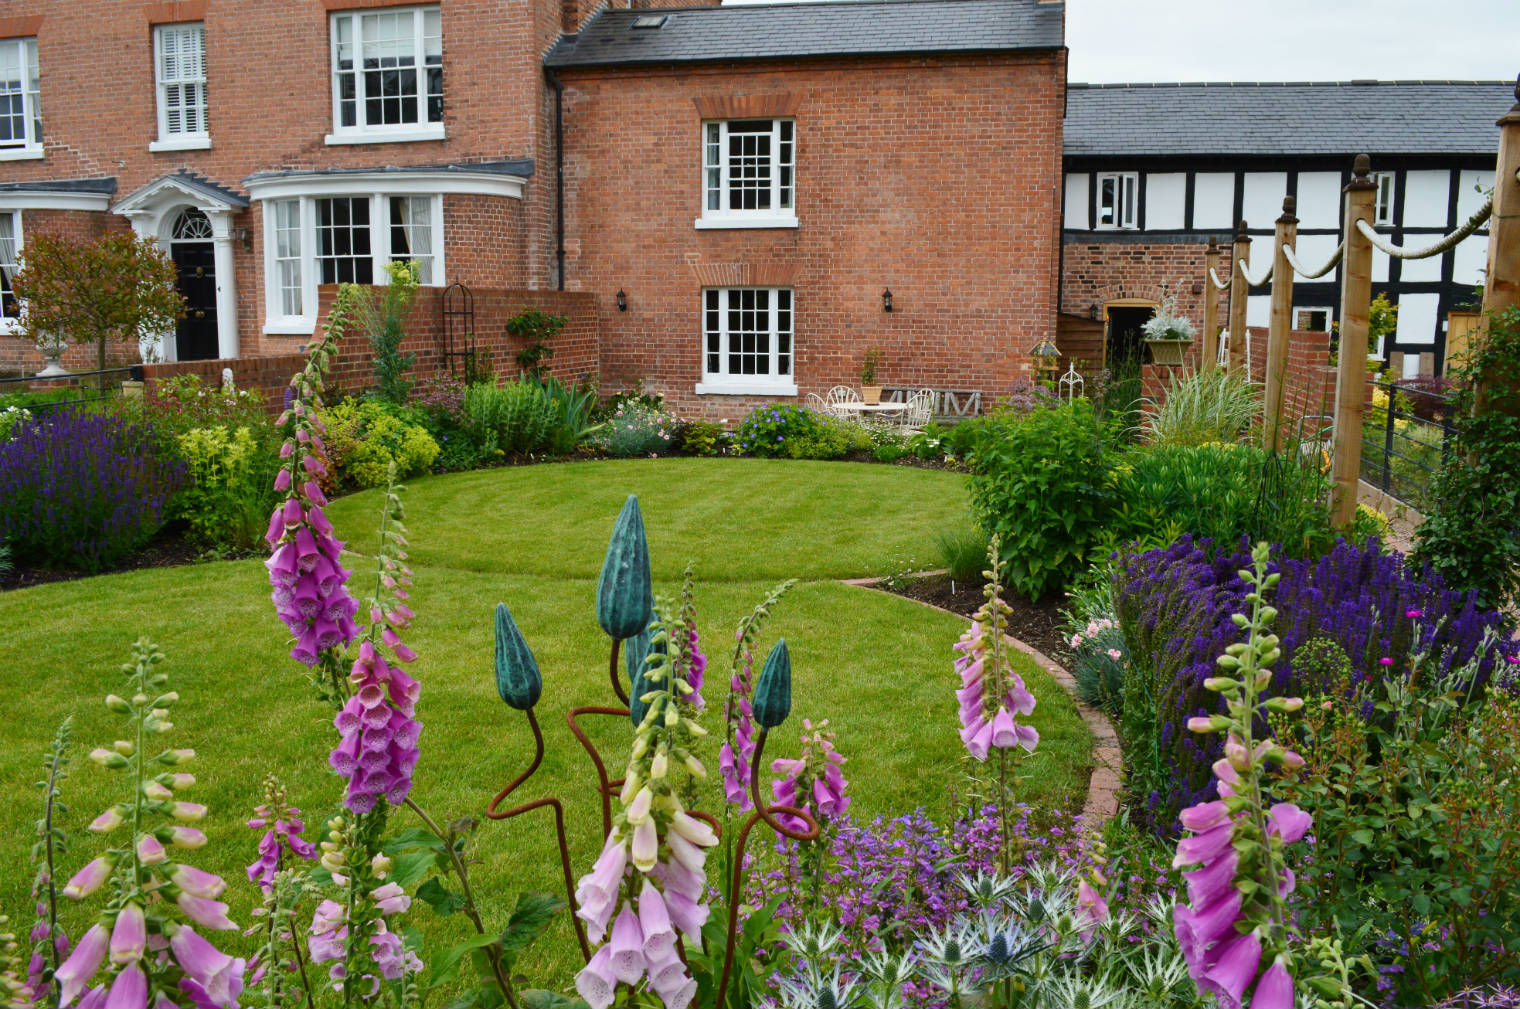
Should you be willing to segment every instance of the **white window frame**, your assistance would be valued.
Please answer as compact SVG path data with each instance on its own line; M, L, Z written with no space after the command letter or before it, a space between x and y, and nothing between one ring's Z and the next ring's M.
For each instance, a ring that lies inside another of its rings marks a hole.
M23 136L20 142L11 142L0 147L0 161L40 159L44 156L40 108L40 85L36 35L0 39L0 47L14 47L20 69L22 106Z
M441 47L441 5L433 5L385 7L335 12L330 15L329 31L333 132L324 138L327 145L442 140L446 136L443 122L427 121L426 53L424 39L427 11L436 12L440 18L440 53ZM413 55L418 88L417 100L418 122L384 125L369 125L364 122L365 100L362 40L364 18L410 13L413 18ZM339 70L339 23L346 21L350 24L355 47L355 125L342 125L341 94Z
M1096 174L1095 183L1095 230L1137 230L1138 192L1139 172L1108 172ZM1114 220L1104 224L1103 188L1105 181L1112 181L1115 195Z
M794 289L789 287L734 287L730 288L704 288L701 293L699 321L702 379L695 387L696 394L794 396L798 393L795 382L796 350L796 299ZM769 339L768 344L768 374L735 374L709 370L710 339L715 335L718 340L718 357L720 368L725 367L730 350L728 322L729 300L743 292L768 292ZM710 331L708 324L709 301L711 295L718 295L718 328ZM779 374L780 337L784 332L788 342L786 374ZM784 330L780 328L778 316L784 311L791 326ZM783 292L788 303L784 310L780 305Z
M14 244L16 261L10 264L13 278L16 267L19 265L20 255L23 247L22 210L6 210L0 209L0 218L6 217L10 218ZM7 316L3 314L3 302L0 302L0 334L8 334L16 332L19 328L20 323L19 316Z
M767 121L767 116L752 119L710 120L701 123L700 144L701 149L700 170L701 215L694 221L696 229L753 228L796 228L797 154L798 138L795 118L773 117L768 119L771 125L770 188L770 208L729 210L721 205L727 201L731 183L731 165L729 155L729 122ZM709 209L710 194L718 193L720 207ZM790 169L790 186L782 184L783 169ZM783 145L790 145L790 161L784 159ZM783 139L783 123L788 127L790 141Z
M209 131L204 22L177 22L153 26L153 53L155 86L157 101L158 139L148 144L151 152L208 149L212 147ZM200 42L200 77L180 77L170 80L164 77L164 40L167 33L188 31L194 31ZM172 86L199 86L199 103L196 107L202 130L171 130L168 115L168 90Z
M1298 323L1300 314L1307 312L1324 312L1326 319L1326 331L1330 330L1336 321L1333 307L1328 305L1294 305L1292 315L1292 328L1299 329Z
M443 234L443 199L441 193L389 192L362 191L340 186L329 190L298 195L272 195L263 201L263 231L266 313L265 334L311 335L316 322L320 277L318 255L317 200L342 198L363 198L369 201L372 273L374 285L383 286L390 280L384 266L392 260L389 198L426 196L431 199L430 215L432 275L426 286L443 287L445 274ZM301 313L293 316L284 311L276 237L276 204L296 200L299 206Z
M1374 180L1377 186L1374 204L1374 225L1379 226L1391 226L1394 222L1395 173L1391 172L1374 173Z

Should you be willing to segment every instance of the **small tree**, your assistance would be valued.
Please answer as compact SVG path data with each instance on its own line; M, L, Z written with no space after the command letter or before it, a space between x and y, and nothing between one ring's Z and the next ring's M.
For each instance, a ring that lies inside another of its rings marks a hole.
M12 287L22 306L17 336L37 344L58 341L96 345L96 368L105 369L107 341L154 342L171 329L184 312L184 299L176 288L177 270L168 255L152 243L131 234L113 234L90 242L41 233L29 237Z
M374 362L378 396L383 400L400 405L406 402L413 382L403 377L415 361L415 354L402 354L399 349L406 336L405 325L419 288L420 264L416 260L404 262L394 260L385 266L390 281L377 303L361 298L359 312L362 326L367 330L369 342L375 354Z

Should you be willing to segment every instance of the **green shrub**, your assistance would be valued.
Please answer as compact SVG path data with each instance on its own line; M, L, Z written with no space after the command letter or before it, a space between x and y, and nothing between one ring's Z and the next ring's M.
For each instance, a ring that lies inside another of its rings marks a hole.
M1145 440L1153 446L1194 446L1217 442L1231 443L1240 441L1260 412L1260 403L1254 387L1241 376L1217 369L1174 375L1167 384L1164 401L1152 411L1145 421Z
M390 408L379 400L358 401L350 399L328 409L323 417L328 431L326 442L333 470L329 475L331 482L367 488L386 484L388 467L394 463L398 480L427 472L439 455L440 449L425 427L412 421L412 412Z
M561 406L552 400L538 381L525 379L501 385L481 384L470 387L465 393L464 408L470 430L487 453L497 450L522 454L547 449L553 440L562 412Z
M703 421L688 421L679 426L677 439L682 451L690 455L699 456L719 456L732 441L722 424Z
M420 265L415 261L392 261L385 266L389 281L376 303L368 297L357 300L360 320L375 356L373 360L379 398L398 405L406 402L412 382L402 377L415 361L415 354L401 354L400 347L406 336L404 326L418 292Z
M6 440L10 435L12 430L24 422L30 421L33 417L32 412L21 406L7 406L0 409L0 441Z
M788 405L758 407L741 423L734 435L735 442L743 453L754 456L822 460L841 459L852 456L873 454L877 447L867 426L855 421L836 418L795 405Z
M669 450L674 442L676 419L664 410L636 399L630 399L617 407L600 432L603 447L608 454L618 458L626 458L654 455Z
M171 502L169 515L187 520L192 537L205 544L233 547L242 551L259 546L276 496L272 484L278 468L278 454L260 450L259 441L247 426L232 427L222 424L189 430L177 437L177 453L186 465L187 484Z
M1415 555L1433 567L1454 587L1476 589L1484 606L1501 606L1520 597L1520 442L1520 309L1512 308L1489 320L1456 371L1462 387L1452 408L1456 424L1455 436L1434 484L1435 505L1419 528Z
M1062 587L1084 567L1089 550L1096 542L1111 507L1110 471L1112 462L1091 403L1081 400L1039 406L1024 416L994 415L976 441L968 462L973 474L970 489L976 518L984 533L998 535L1010 587L1033 600Z
M583 386L578 383L567 385L553 376L545 375L539 380L550 405L552 424L546 446L549 451L562 455L575 451L599 426L593 419L596 410L597 396L595 384L589 383Z
M567 316L550 314L537 309L529 308L521 311L508 319L505 325L507 332L515 338L524 341L524 346L519 349L515 356L516 362L526 377L536 380L544 378L544 369L555 352L550 342L557 338L569 320Z

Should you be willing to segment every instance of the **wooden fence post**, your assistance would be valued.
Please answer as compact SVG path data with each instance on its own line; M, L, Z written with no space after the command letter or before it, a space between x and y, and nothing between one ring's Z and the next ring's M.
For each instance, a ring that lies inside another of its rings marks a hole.
M1340 529L1350 525L1356 510L1359 482L1371 286L1372 244L1356 227L1356 221L1375 222L1376 183L1370 175L1370 158L1363 153L1355 158L1352 179L1344 189L1343 229L1345 249L1342 267L1341 317L1332 468L1332 524Z
M1497 122L1500 130L1487 260L1487 271L1484 282L1483 312L1485 319L1520 304L1520 79L1515 86L1516 105ZM1520 395L1520 375L1497 376L1478 389L1474 405L1475 412L1483 412L1495 397L1513 404ZM1499 390L1492 388L1495 381L1507 387Z
M1214 237L1210 236L1205 256L1205 287L1204 320L1200 371L1210 371L1218 366L1218 338L1219 292L1214 280L1220 260L1220 251Z
M1246 314L1249 286L1245 277L1245 268L1249 266L1251 240L1246 232L1247 224L1245 220L1241 220L1230 251L1230 284L1228 369L1232 374L1243 371L1246 361Z
M1285 392L1285 378L1292 318L1294 272L1286 257L1285 246L1295 245L1298 219L1294 214L1296 203L1294 196L1288 195L1283 199L1283 212L1275 224L1269 331L1265 370L1263 445L1268 451L1281 448L1281 431Z

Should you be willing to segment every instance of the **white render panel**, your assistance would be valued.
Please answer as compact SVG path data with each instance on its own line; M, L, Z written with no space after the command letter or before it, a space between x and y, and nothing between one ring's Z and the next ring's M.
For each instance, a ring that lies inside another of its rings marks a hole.
M1065 195L1064 228L1076 230L1087 230L1091 227L1088 210L1090 174L1086 173L1072 173L1065 176Z
M1244 195L1242 205L1242 215L1252 229L1262 229L1271 230L1282 213L1283 200L1287 190L1287 176L1285 172L1245 173L1244 178Z
M1463 170L1459 174L1457 216L1459 224L1464 222L1484 204L1488 191L1493 188L1494 179L1492 170Z
M1192 228L1196 230L1217 229L1226 230L1232 235L1237 222L1233 221L1234 173L1198 173L1195 177L1194 202ZM1224 236L1226 242L1229 236Z
M1295 245L1295 254L1301 265L1312 272L1317 271L1322 268L1334 252L1339 242L1339 237L1334 235L1304 235L1300 234ZM1312 281L1300 276L1295 276L1295 283L1330 283L1336 281L1338 274L1336 269L1322 277Z
M1440 282L1442 265L1445 258L1443 254L1421 259L1403 259L1400 274L1401 282ZM1406 245L1413 241L1417 241L1421 244L1425 244L1423 239L1415 240L1406 239Z
M1487 265L1488 239L1483 235L1473 235L1457 245L1453 251L1453 283L1475 285L1482 283L1484 271Z
M1400 346L1419 345L1432 345L1435 340L1439 296L1433 293L1403 294L1398 303L1396 338Z
M1162 174L1147 174L1145 181L1146 190L1144 228L1148 230L1182 229L1185 225L1185 191L1186 173L1166 173Z
M1374 248L1372 253L1371 280L1375 283L1387 283L1389 276L1389 259L1386 254ZM1374 298L1378 292L1374 290L1373 294Z
M1340 174L1332 172L1299 173L1296 202L1296 215L1300 220L1300 228L1338 228L1340 223L1342 196Z
M1446 171L1430 170L1405 172L1405 192L1402 225L1407 228L1415 227L1446 228L1448 221L1450 173Z
M1265 327L1270 324L1270 295L1250 295L1247 300L1247 325Z
M1405 353L1402 360L1402 368L1401 377L1406 378L1415 378L1420 376L1421 354L1417 353Z

